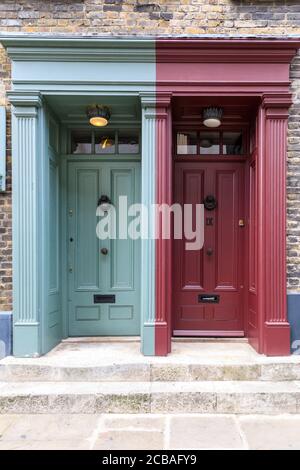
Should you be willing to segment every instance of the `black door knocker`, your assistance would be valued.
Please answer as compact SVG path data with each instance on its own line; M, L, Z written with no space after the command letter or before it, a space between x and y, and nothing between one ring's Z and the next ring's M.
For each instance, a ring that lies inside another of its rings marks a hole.
M213 210L217 208L217 202L214 196L212 195L208 195L204 200L204 205L205 209L209 211Z
M105 195L101 195L101 196L98 201L97 206L98 207L100 206L103 211L103 212L107 212L109 208L112 204L110 199L109 197Z

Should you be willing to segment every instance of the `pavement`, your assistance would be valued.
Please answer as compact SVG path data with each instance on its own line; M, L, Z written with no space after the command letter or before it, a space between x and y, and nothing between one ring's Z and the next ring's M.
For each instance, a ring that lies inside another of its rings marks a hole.
M139 414L103 414L99 415L71 414L9 414L0 416L0 450L144 450L154 450L237 449L274 450L279 449L300 450L300 415L279 415L275 416L257 415L171 414L157 414L153 415Z

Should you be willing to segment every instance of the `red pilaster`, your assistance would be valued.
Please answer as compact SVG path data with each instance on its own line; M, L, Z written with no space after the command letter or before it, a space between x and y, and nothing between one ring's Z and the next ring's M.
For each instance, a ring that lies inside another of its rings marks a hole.
M286 147L288 110L291 104L291 98L289 94L283 95L263 95L261 115L261 143L262 147L258 160L259 175L258 220L258 251L260 270L258 296L258 306L261 328L261 352L270 355L290 355L290 329L287 317L286 276Z
M155 355L166 355L171 349L171 297L172 289L171 282L172 278L171 271L171 239L163 239L162 234L162 221L160 216L157 221L157 229L158 237L156 243L156 307L155 330ZM156 112L156 198L157 204L172 204L172 170L171 147L171 112L170 108L171 94L157 93Z

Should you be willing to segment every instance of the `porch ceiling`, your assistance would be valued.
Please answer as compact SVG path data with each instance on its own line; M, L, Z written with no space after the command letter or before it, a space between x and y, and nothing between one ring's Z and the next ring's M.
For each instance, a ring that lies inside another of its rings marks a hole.
M140 103L138 97L126 97L102 96L98 95L90 96L85 95L79 96L66 96L58 95L60 96L50 95L52 96L47 96L46 101L61 122L66 123L87 123L86 110L87 106L95 104L100 104L108 106L111 112L111 123L113 123L140 121Z
M231 124L241 122L247 122L255 115L259 101L257 97L225 96L201 96L197 97L174 97L172 105L174 122L180 121L181 122L200 122L203 108L211 106L222 107L224 112L222 120L224 124Z

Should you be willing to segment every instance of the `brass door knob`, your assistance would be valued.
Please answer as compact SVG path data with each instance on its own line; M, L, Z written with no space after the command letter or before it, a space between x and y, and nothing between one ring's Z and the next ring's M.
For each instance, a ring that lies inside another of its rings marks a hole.
M101 252L103 255L107 255L108 253L108 249L106 248L101 248Z

